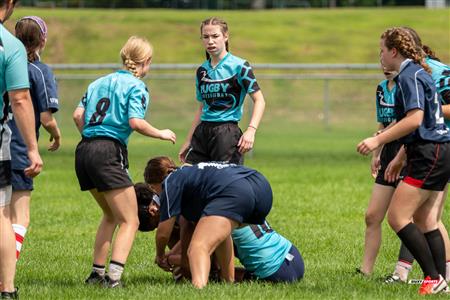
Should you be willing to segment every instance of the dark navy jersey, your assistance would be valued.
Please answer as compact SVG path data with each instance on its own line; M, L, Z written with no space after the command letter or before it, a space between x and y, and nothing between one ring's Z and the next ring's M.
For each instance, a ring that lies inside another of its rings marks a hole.
M197 70L196 75L196 89L197 99L203 103L203 109L201 117L202 121L218 122L233 121L240 121L242 114L243 104L246 94L254 93L260 89L253 73L251 66L244 60L229 53L214 67L211 66L210 60L205 61Z
M28 63L28 72L30 84L30 93L33 105L35 117L35 123L36 137L39 138L39 129L41 125L40 115L42 112L49 111L53 113L57 112L59 108L57 88L56 80L50 67L38 60ZM13 117L12 119L8 124L12 132L11 146L12 168L18 170L22 170L29 166L29 162L27 154L27 149L16 124Z
M416 64L410 60L405 60L402 64L398 75L394 79L397 85L397 91L395 96L396 102L395 108L397 120L401 120L406 116L407 112L415 109L419 109L423 111L424 115L422 123L418 129L400 139L402 143L406 144L418 141L443 142L450 142L450 134L449 129L445 126L441 107L434 82L432 78L420 65Z
M239 165L216 162L198 163L193 166L185 166L178 169L167 176L163 183L160 199L160 220L161 222L181 214L185 211L201 214L204 207L217 196L230 184L237 180L248 177L258 171Z
M382 124L386 127L395 120L395 100L394 96L396 91L396 85L389 91L388 84L389 80L384 80L377 86L376 95L377 121Z

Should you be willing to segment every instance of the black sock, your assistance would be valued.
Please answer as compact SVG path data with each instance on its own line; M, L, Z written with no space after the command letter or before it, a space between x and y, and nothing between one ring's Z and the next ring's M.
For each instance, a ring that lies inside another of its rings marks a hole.
M446 271L446 264L445 245L441 234L438 228L434 230L424 234L427 241L433 257L436 268L439 274L441 274L445 279Z
M439 279L439 274L436 268L431 251L428 244L427 240L422 232L418 228L415 224L410 223L397 232L397 234L401 240L409 250L415 258L421 267L425 277L429 276L433 279Z
M399 252L398 261L402 261L407 262L411 264L413 264L414 260L414 257L408 249L402 242L401 244L400 250Z

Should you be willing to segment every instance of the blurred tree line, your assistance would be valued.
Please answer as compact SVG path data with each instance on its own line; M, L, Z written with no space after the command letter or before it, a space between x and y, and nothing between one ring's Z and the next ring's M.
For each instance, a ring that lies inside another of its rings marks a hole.
M67 7L92 8L96 7L101 8L165 8L188 9L259 9L282 8L309 7L333 7L356 6L396 6L400 5L419 6L423 6L426 0L21 0L20 3L24 6L53 7Z

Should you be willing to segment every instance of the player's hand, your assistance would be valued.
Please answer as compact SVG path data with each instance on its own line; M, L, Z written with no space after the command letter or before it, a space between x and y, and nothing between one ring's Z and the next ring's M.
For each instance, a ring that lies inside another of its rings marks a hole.
M237 150L242 154L243 154L249 151L253 148L255 137L256 129L252 128L254 127L249 127L243 134L239 140L238 144L237 145L239 149Z
M155 263L162 269L167 272L171 272L171 267L168 263L167 257L166 256L160 257L161 256L156 256L155 259Z
M384 178L387 182L393 183L397 181L404 166L404 165L403 161L397 158L397 155L388 165L385 171Z
M25 168L24 172L26 176L33 178L34 177L38 175L41 171L43 166L43 162L37 150L33 150L35 151L28 151L28 157L31 163L30 163L29 167Z
M60 136L56 137L51 136L49 140L51 144L49 145L48 150L49 151L53 152L57 150L60 146L61 140Z
M373 178L376 178L381 165L380 164L380 157L378 156L374 157L373 157L371 161L371 174Z
M178 157L181 163L186 163L186 154L188 153L190 146L190 141L186 141L182 146L180 149L179 154L178 152Z
M357 146L357 150L360 154L365 155L367 155L373 151L380 146L377 137L369 137L360 142Z
M165 130L160 130L160 139L165 140L171 141L174 145L176 141L176 134L172 131L169 129L163 129Z

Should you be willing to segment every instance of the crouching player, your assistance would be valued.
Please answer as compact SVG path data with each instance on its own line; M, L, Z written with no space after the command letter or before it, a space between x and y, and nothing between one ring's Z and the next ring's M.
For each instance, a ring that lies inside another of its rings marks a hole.
M302 256L296 247L288 240L271 228L266 220L262 225L250 225L235 229L232 233L232 237L235 248L235 254L245 268L245 274L242 275L243 278L259 279L274 282L294 282L303 278L304 272L304 264Z
M145 180L160 197L160 220L156 236L156 248L157 254L155 260L159 265L164 264L166 257L164 252L170 238L177 216L183 216L187 221L197 223L193 232L188 251L189 266L193 285L198 288L202 288L207 284L211 266L210 255L214 252L220 269L221 279L232 283L235 277L231 234L232 230L244 224L263 224L272 206L272 191L270 185L264 177L255 170L242 166L220 163L201 163L197 165L179 168L168 173L164 180ZM157 157L150 160L145 171L146 174L164 174L163 161L171 160L166 157Z

